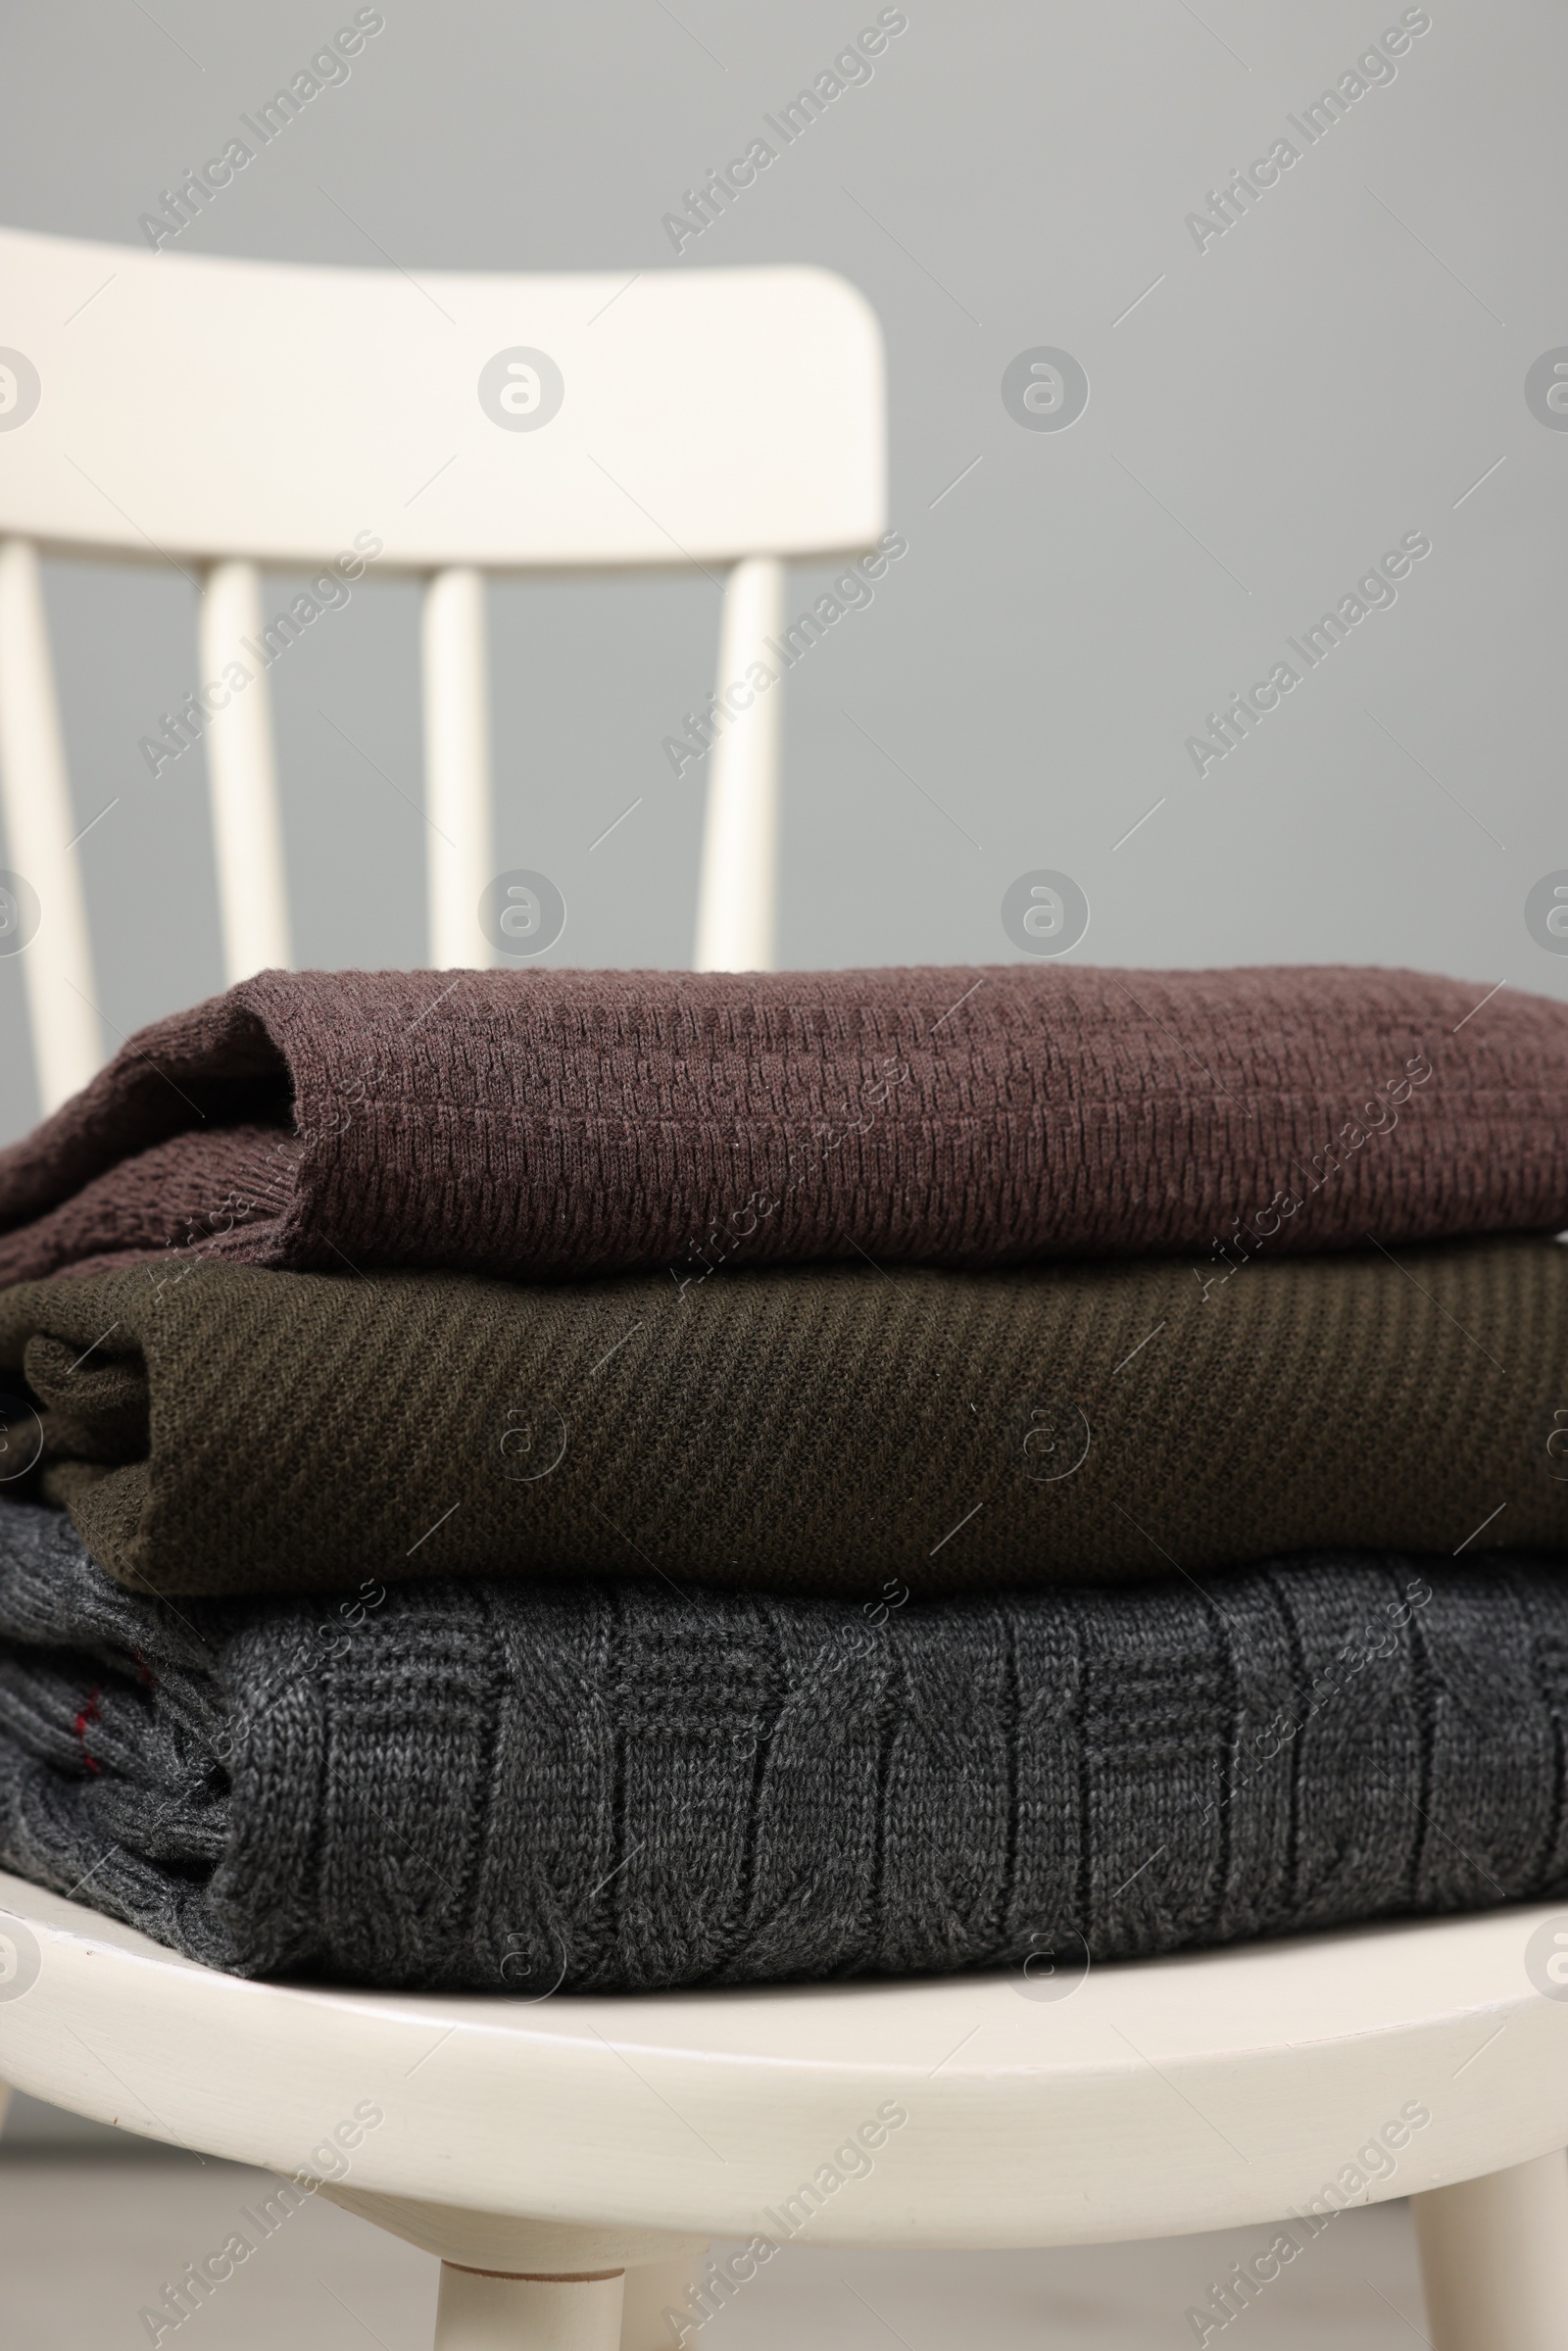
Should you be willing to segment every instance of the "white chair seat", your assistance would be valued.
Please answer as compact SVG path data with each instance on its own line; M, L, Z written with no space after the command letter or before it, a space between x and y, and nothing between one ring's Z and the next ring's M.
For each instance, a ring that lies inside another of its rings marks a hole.
M1373 2197L1429 2188L1528 2159L1568 2142L1568 2003L1542 1998L1525 1974L1526 1939L1550 1910L1518 1909L1262 1943L1094 1970L1067 1998L1030 1998L1010 1974L618 1997L421 1996L247 1982L194 1964L121 1924L0 1874L0 1909L27 1923L41 1947L37 1983L0 2009L0 2073L15 2085L139 2132L287 2172L366 2097L387 2114L351 2157L354 2186L514 2216L733 2236L768 2231L767 2213L888 2100L908 2110L865 2176L827 2199L809 2231L814 2242L1004 2247L1134 2238L1266 2221L1309 2200L1406 2101L1432 2110Z
M0 1928L21 1945L15 1995L0 2000L0 2073L17 2086L149 2136L316 2179L343 2167L327 2193L455 2263L537 2275L686 2260L711 2234L886 2246L1012 2247L1135 2238L1268 2221L1320 2200L1370 2144L1399 2142L1348 2201L1422 2193L1534 2162L1568 2142L1568 2003L1542 1996L1526 1974L1526 1944L1551 1910L1515 1908L1096 1969L1064 1998L1012 1974L619 1998L433 1997L243 1982L194 1964L94 1912L0 1875ZM352 2153L312 2158L347 2121ZM868 2125L875 2152L833 2160ZM496 2342L557 2339L504 2331ZM384 2118L360 2132L367 2104Z

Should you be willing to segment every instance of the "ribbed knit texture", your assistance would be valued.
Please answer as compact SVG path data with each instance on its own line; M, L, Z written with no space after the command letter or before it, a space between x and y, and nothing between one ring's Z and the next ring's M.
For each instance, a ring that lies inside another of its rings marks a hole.
M0 1282L176 1248L300 1269L414 1263L532 1277L832 1257L987 1265L1050 1255L1199 1250L1261 1223L1276 1253L1509 1230L1568 1225L1568 1004L1402 971L1299 968L1169 973L1010 966L757 975L589 972L268 973L133 1038L97 1080L0 1162Z
M1568 1892L1568 1580L1559 1567L1302 1558L1210 1584L906 1604L880 1613L838 1603L596 1586L543 1594L497 1583L413 1585L333 1604L191 1602L176 1611L125 1592L98 1572L61 1517L0 1503L0 1865L122 1918L197 1959L238 1972L517 1994L942 1971L1090 1951L1097 1962L1405 1914L1469 1910Z
M987 1273L836 1267L723 1274L683 1294L650 1276L537 1288L438 1273L321 1277L206 1264L26 1285L0 1297L0 1366L20 1364L45 1403L46 1495L68 1503L96 1557L125 1581L165 1593L304 1590L355 1576L661 1574L682 1583L844 1594L876 1592L888 1576L926 1592L1172 1575L1318 1545L1453 1552L1478 1534L1508 1549L1568 1550L1568 1438L1555 1418L1568 1371L1568 1248L1517 1239L1246 1264L1223 1283L1167 1259ZM30 1427L16 1421L11 1458L24 1459Z

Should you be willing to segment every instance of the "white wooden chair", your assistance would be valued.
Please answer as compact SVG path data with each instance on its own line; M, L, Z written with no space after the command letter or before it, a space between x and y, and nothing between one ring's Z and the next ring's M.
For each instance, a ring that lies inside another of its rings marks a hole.
M1553 1947L1554 1913L1513 1909L1101 1969L621 1999L416 1998L242 1983L190 1964L87 1908L0 1877L0 2076L83 2115L294 2176L277 2202L317 2190L441 2257L440 2351L655 2351L737 2296L779 2242L1004 2248L1191 2232L1413 2193L1436 2351L1565 2351L1568 2326L1568 2001L1526 1948ZM0 794L9 860L37 891L42 918L25 962L40 1086L52 1105L92 1073L102 1047L37 572L40 547L177 563L202 574L201 681L260 631L259 563L314 568L375 535L378 566L428 574L424 640L432 960L483 960L475 908L490 872L481 582L486 568L702 562L730 569L718 675L722 693L778 626L782 557L863 549L883 526L883 410L878 330L860 299L834 277L796 269L524 279L281 269L0 234ZM697 960L705 968L771 963L778 689L720 731L711 756ZM207 728L228 976L290 959L264 675L254 677ZM1310 2220L1277 2252L1220 2281L1189 2332L1213 2341L1288 2259L1310 2260ZM166 2282L168 2325L222 2288L226 2254ZM714 2233L760 2242L717 2268L703 2253ZM494 422L495 386L510 390L524 428Z

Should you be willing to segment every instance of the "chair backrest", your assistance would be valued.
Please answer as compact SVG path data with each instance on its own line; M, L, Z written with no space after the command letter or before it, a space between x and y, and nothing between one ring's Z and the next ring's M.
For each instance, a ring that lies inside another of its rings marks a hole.
M209 259L0 230L0 801L11 863L36 893L38 929L25 962L38 1081L47 1107L83 1083L102 1056L92 968L38 570L39 550L173 563L201 584L200 685L172 729L206 738L226 977L291 961L259 582L262 563L355 578L367 567L424 575L423 665L430 955L437 966L494 960L477 909L492 870L483 572L590 566L721 566L727 570L695 956L699 968L768 967L773 958L780 689L744 682L782 623L782 559L863 551L885 526L885 402L880 329L863 298L832 273L797 267L547 276L343 269ZM0 924L28 919L28 906L5 904Z

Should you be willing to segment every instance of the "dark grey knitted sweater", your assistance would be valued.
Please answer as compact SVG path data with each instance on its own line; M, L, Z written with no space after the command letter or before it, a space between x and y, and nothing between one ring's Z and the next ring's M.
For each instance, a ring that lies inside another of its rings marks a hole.
M125 1592L95 1567L63 1516L0 1502L0 1862L222 1968L410 1987L477 1987L517 1996L1014 1964L1082 1935L1097 1961L1405 1913L1447 1911L1568 1892L1568 1582L1560 1566L1313 1557L1192 1584L865 1605L632 1586L530 1589L501 1582L409 1584L337 1603L154 1601Z

